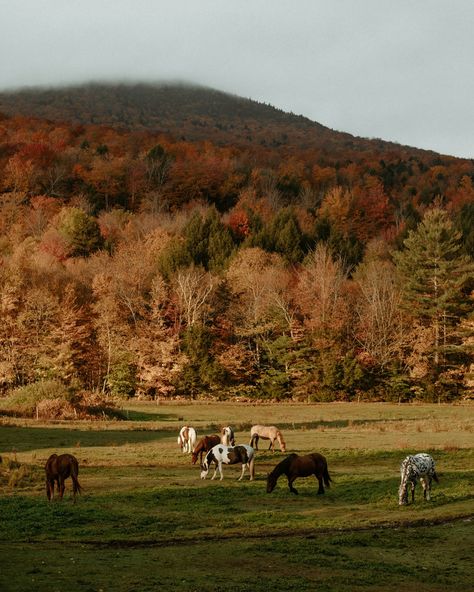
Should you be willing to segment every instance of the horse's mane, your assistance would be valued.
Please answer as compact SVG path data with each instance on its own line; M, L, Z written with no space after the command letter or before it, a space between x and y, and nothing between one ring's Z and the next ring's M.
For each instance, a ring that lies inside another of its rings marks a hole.
M291 453L289 456L284 459L278 464L277 464L271 472L270 475L278 477L280 475L287 472L292 462L298 455L295 453Z

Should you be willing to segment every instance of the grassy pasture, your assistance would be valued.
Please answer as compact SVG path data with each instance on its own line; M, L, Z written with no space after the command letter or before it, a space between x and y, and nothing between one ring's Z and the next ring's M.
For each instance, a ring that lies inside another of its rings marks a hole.
M0 590L7 592L34 590L108 591L183 590L380 590L466 590L472 582L474 449L473 407L469 405L443 406L432 405L404 406L385 404L314 404L248 405L224 402L191 404L134 404L126 408L127 421L73 422L51 422L6 418L0 424L0 453L4 460L0 467ZM176 438L181 424L194 424L199 434L213 433L224 423L235 427L237 443L248 443L252 423L275 423L282 428L289 451L305 452L318 451L326 455L333 484L324 496L316 496L316 483L313 478L295 482L300 495L290 495L284 477L271 495L265 494L265 475L284 455L262 449L257 453L256 480L237 482L238 467L224 467L224 481L199 480L199 469L178 449ZM418 487L416 504L400 508L397 502L400 460L409 452L430 451L435 458L441 482L433 485L433 500L426 504ZM78 456L83 494L75 505L71 503L69 481L64 502L47 504L44 488L43 465L51 452L70 452Z

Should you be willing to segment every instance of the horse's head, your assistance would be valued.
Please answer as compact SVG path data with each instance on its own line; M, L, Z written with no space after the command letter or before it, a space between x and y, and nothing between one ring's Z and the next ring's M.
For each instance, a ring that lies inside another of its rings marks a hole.
M204 463L201 463L201 473L200 475L201 479L206 479L207 475L209 471L209 465L205 460Z
M277 477L271 473L267 475L267 482L266 489L267 493L271 493L274 489L276 485L277 481Z
M209 472L210 464L209 458L210 452L208 452L205 457L204 462L201 462L200 466L201 470L201 474L200 475L201 479L206 479L208 472Z

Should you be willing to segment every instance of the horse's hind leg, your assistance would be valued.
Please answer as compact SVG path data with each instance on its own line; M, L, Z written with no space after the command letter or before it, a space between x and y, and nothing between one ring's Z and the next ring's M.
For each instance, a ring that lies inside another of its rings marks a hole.
M323 476L321 475L315 475L318 481L319 485L317 493L319 495L321 495L325 493L323 478Z
M251 444L250 445L256 450L258 450L258 446L259 436L256 434L255 433L251 440Z
M241 474L238 480L239 481L241 481L244 475L246 466L248 465L244 463L242 465L242 469Z

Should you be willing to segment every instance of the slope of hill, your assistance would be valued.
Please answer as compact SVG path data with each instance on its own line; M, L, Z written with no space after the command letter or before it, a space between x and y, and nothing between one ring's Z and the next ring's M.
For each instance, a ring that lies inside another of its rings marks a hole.
M8 115L21 115L85 124L97 124L133 130L147 130L167 133L178 139L194 140L209 140L218 145L259 146L270 148L288 147L302 150L315 149L334 154L349 151L357 153L371 151L383 153L394 150L401 151L402 147L394 143L355 137L347 133L335 131L305 117L285 112L272 106L204 87L182 84L88 84L61 88L28 89L0 93L0 111ZM409 152L418 153L424 152L410 147Z
M54 377L53 387L107 391L121 398L137 393L152 397L214 393L273 399L295 397L301 400L373 399L450 401L472 390L472 306L474 239L474 162L379 141L356 138L262 104L202 88L97 85L71 89L1 94L0 111L21 116L0 115L0 300L4 322L0 327L0 395L13 389L42 388L40 379ZM443 321L443 344L440 335L440 317Z

